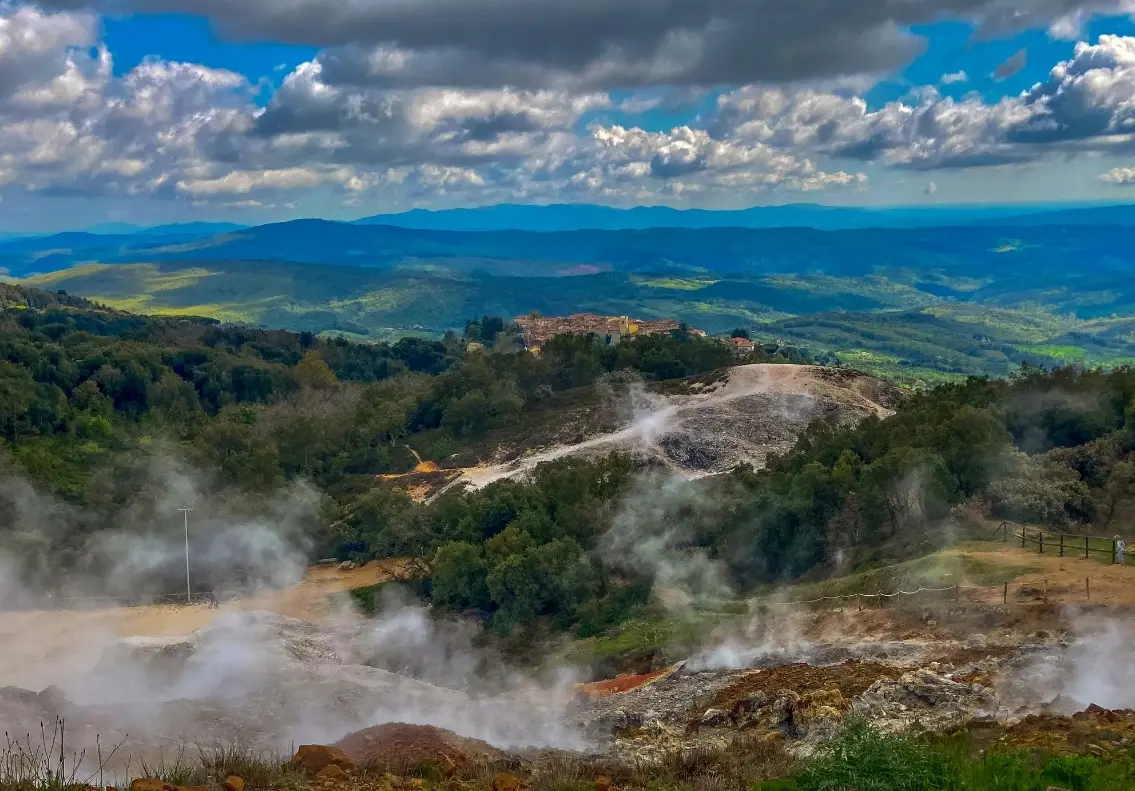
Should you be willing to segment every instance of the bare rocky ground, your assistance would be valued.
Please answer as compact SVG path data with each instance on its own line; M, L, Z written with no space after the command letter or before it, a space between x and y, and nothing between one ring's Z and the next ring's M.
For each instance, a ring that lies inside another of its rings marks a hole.
M849 715L862 716L888 730L944 731L963 726L995 728L997 737L1027 741L1037 734L1083 733L1097 729L1135 737L1134 714L1089 712L1063 731L1058 724L1095 703L1116 708L1126 700L1114 689L1080 683L1102 671L1107 656L1131 646L1107 619L1095 631L1078 629L1085 613L1047 607L1024 613L991 608L858 614L859 630L839 626L849 614L807 613L797 619L791 640L763 634L760 650L713 649L650 674L588 684L550 683L498 672L494 685L461 671L450 656L443 673L390 665L390 643L405 639L389 629L379 635L365 622L322 627L270 613L233 614L186 638L131 638L107 645L92 672L65 685L37 691L0 688L0 728L11 734L38 733L40 724L65 719L69 751L122 744L110 771L168 759L192 745L236 746L263 754L287 755L299 743L342 744L367 760L422 750L486 757L535 757L557 752L600 756L625 765L655 760L677 751L724 746L739 735L774 744L794 755L807 755ZM421 642L410 649L430 653L437 647Z
M619 452L632 455L692 477L724 473L744 463L763 468L769 455L786 452L809 423L822 418L837 424L853 423L871 415L888 416L900 395L893 387L856 372L814 366L757 364L734 367L718 378L686 381L665 394L644 388L630 394L620 393L618 415L612 416L615 429L570 441L537 446L527 445L524 455L509 454L483 466L464 469L454 482L478 488L500 479L523 476L543 463L558 459Z
M1011 596L1007 605L945 602L924 606L828 610L761 608L737 623L726 623L693 655L659 652L652 664L628 663L629 675L586 683L591 671L533 677L476 648L461 624L441 624L410 608L369 620L342 617L314 604L339 584L357 584L360 571L316 570L304 586L245 604L276 607L276 613L238 607L137 610L8 614L0 659L0 728L13 739L40 741L40 723L49 734L58 717L66 721L67 754L119 748L107 769L123 773L196 753L197 747L240 747L262 755L290 756L296 744L345 744L363 760L432 750L514 760L591 755L624 767L686 751L726 746L739 737L794 755L806 755L851 714L891 730L967 728L986 742L1074 750L1135 744L1135 643L1135 570L1067 558L1046 558L992 545L979 554L989 564L1031 569L1018 582L1074 580L1093 575L1092 602L1058 604Z

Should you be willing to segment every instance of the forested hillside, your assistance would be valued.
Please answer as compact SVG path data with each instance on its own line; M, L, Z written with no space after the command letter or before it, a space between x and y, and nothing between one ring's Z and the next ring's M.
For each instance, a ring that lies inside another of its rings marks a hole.
M465 335L488 344L486 352L466 353L463 339L366 344L223 325L207 320L138 317L62 295L4 287L0 337L0 433L6 480L21 478L83 515L29 546L74 566L84 563L85 536L118 528L149 467L160 454L188 460L217 491L236 492L253 503L293 481L309 481L322 499L322 516L311 529L310 553L352 559L415 555L432 570L421 591L443 610L476 612L501 631L539 623L590 633L645 607L656 582L711 596L800 577L818 577L924 551L952 540L970 513L1102 529L1131 518L1135 495L1135 370L1022 369L1007 380L972 379L909 395L891 419L870 418L853 427L814 423L792 451L761 470L739 469L731 475L688 482L617 456L547 464L529 480L499 482L476 492L453 491L421 505L377 476L414 467L410 445L435 462L477 447L491 431L522 430L534 414L616 372L666 381L731 365L728 349L681 330L611 346L596 337L559 337L545 346L542 357L516 351L508 324L495 318L469 322ZM16 509L14 489L6 485L1 507Z
M407 338L392 344L371 344L220 324L209 319L144 317L101 308L83 299L0 285L0 464L83 514L52 540L57 550L82 555L82 535L111 527L132 501L156 456L183 458L204 478L205 489L265 495L292 481L311 481L326 498L327 519L375 485L378 474L410 471L417 461L406 443L412 443L429 459L442 462L458 449L475 450L486 431L523 430L530 411L543 407L559 393L588 385L612 371L628 370L648 379L669 379L720 368L734 362L728 348L681 331L611 346L604 339L563 337L547 345L541 357L519 350L501 319L470 322L466 334L489 345L486 353L465 354L465 340L450 333L442 342Z
M530 483L504 482L472 494L447 496L429 507L414 506L403 497L378 490L364 499L364 509L340 529L340 548L361 557L412 552L432 561L432 601L448 609L482 611L502 628L539 621L539 615L589 634L645 605L653 583L660 582L714 597L803 577L818 578L922 554L947 545L990 516L1076 529L1108 529L1135 516L1135 371L1023 370L1008 380L975 379L910 396L892 419L869 418L851 429L815 422L793 451L760 471L739 468L733 475L683 483L637 471L617 456L598 462L565 462L541 468Z

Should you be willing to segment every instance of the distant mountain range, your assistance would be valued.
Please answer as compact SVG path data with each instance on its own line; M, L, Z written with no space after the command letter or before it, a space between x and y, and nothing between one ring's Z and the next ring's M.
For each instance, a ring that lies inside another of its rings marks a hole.
M1072 213L1069 223L1040 222L1027 215L1016 225L982 223L965 227L897 228L864 228L832 231L801 227L749 228L728 227L704 228L665 227L623 230L525 231L449 231L313 220L300 220L212 233L167 229L155 233L107 234L76 232L0 241L0 268L11 277L42 275L90 264L256 261L424 271L480 272L499 277L559 277L614 272L703 276L709 274L762 275L820 273L843 276L864 276L881 271L940 271L951 277L984 277L988 266L996 270L1000 280L1015 274L1032 278L1049 271L1061 272L1076 261L1080 278L1127 277L1131 272L1130 228L1117 224L1086 226L1082 214Z
M817 204L796 204L756 207L743 210L680 210L667 207L638 207L626 209L581 204L539 206L511 204L500 204L486 207L434 211L418 209L402 213L378 215L357 220L357 224L388 225L426 230L485 231L513 229L546 232L578 230L628 230L656 228L757 228L804 227L822 230L843 230L861 228L901 228L988 224L1014 224L1017 217L1027 224L1039 224L1045 216L1066 214L1089 217L1098 210L1120 224L1135 224L1135 205L1120 205L1107 207L1027 204L1017 205L872 208L826 206Z
M1052 224L1081 225L1135 225L1135 204L1097 205L1039 204L877 208L824 206L819 204L795 204L757 207L741 210L709 210L643 206L625 209L583 204L536 205L502 204L475 208L438 210L417 209L401 213L375 215L344 224L389 226L415 230L473 232L516 230L547 233L582 230L645 230L655 228L810 228L818 230L845 230L871 228L923 228L980 225L1029 226ZM251 226L222 222L189 222L147 227L124 223L106 223L73 232L115 237L197 237L238 232ZM0 231L0 242L21 239L56 237L60 234L35 234Z
M109 227L117 233L73 232L0 241L0 269L10 277L44 289L62 290L134 312L206 316L258 325L386 339L410 333L438 336L477 315L517 316L535 309L551 317L581 312L677 319L718 334L742 325L763 338L789 339L873 372L931 377L967 373L1006 373L1022 360L1135 364L1135 206L1032 208L1015 216L996 216L981 208L918 216L956 223L891 227L818 228L813 225L874 211L795 207L722 213L644 209L625 212L597 207L520 207L397 215L396 220L461 224L528 223L527 230L415 228L369 220L352 223L310 219L248 227L226 224L187 224L148 229ZM572 223L661 222L661 227L552 230L574 211ZM775 227L738 227L739 218L772 223ZM793 217L813 217L806 227L782 224ZM712 227L682 227L699 221L728 223Z

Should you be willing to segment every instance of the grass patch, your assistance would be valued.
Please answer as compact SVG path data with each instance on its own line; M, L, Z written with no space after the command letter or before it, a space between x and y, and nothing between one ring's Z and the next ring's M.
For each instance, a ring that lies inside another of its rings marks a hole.
M631 277L631 281L643 287L683 291L698 291L709 287L717 283L718 279L687 278L671 277Z
M1085 360L1088 356L1087 350L1079 347L1068 345L1040 344L1025 345L1017 345L1017 349L1027 354L1033 354L1071 362L1077 362Z
M105 271L111 269L110 265L93 263L78 265L65 269L33 276L19 280L20 284L32 287L43 288L54 286L61 281L74 277L81 277Z
M934 588L955 585L998 585L1013 581L1023 575L1040 571L1038 567L1000 564L966 554L964 550L974 544L962 544L960 550L942 552L905 562L861 571L845 577L772 589L766 593L776 593L789 600L805 600L829 596L846 596L858 594L890 594L902 590L916 590L921 587Z
M812 758L802 763L790 778L756 784L753 791L1048 791L1053 788L1075 791L1130 791L1135 788L1135 759L1129 751L1105 758L1092 755L1047 755L1022 752L1006 753L993 752L974 757L966 735L931 741L916 736L887 734L858 718L849 718L837 735Z
M600 635L572 641L560 654L559 658L583 665L599 663L653 652L690 652L701 646L716 626L738 616L717 612L700 612L691 617L678 617L658 615L646 615L628 621Z
M163 758L156 763L143 761L133 764L127 761L125 770L115 771L106 768L114 763L120 765L128 748L125 742L111 746L97 741L94 751L75 751L68 746L65 720L57 720L51 728L41 724L39 733L18 740L5 733L5 742L0 749L0 791L92 791L111 785L126 789L132 780L145 777L180 786L194 786L219 789L227 776L240 776L250 791L301 791L308 786L307 778L283 767L281 757L261 754L233 747L179 752L169 759Z

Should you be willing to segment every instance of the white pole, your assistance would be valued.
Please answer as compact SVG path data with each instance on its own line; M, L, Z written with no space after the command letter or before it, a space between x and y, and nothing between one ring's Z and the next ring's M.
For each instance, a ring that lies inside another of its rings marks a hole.
M191 604L190 567L189 551L188 532L188 513L194 507L184 507L177 510L182 511L184 518L185 541L186 574L187 596L187 604Z

